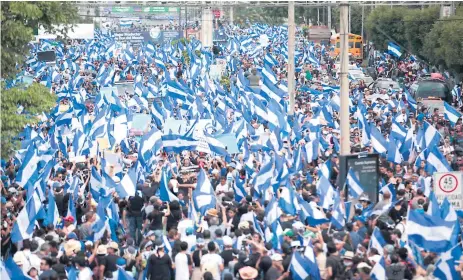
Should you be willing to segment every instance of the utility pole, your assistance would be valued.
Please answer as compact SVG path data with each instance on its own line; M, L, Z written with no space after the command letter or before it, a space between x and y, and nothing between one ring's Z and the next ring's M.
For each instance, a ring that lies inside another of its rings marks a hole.
M234 13L233 8L233 6L231 6L230 9L230 11L229 15L230 19L229 21L230 25L233 25L233 20L234 20L233 16L234 18L233 11Z
M349 112L349 92L348 69L348 26L349 6L347 1L343 1L340 5L340 32L341 46L340 50L341 60L341 64L340 79L341 83L340 100L341 104L340 109L340 124L341 134L340 149L341 155L350 155L350 135Z
M292 116L294 115L295 97L295 68L294 64L295 42L295 30L294 7L294 1L289 0L288 3L288 67L287 71L288 79L289 108L288 114Z
M332 29L331 14L331 6L328 6L327 15L328 28L331 30Z
M318 6L317 11L317 26L321 25L320 24L320 9Z
M351 10L349 5L348 10L348 33L351 33Z
M364 33L364 12L365 8L362 4L362 9L361 24L361 34L360 34L362 37L363 39ZM365 42L364 38L363 41Z

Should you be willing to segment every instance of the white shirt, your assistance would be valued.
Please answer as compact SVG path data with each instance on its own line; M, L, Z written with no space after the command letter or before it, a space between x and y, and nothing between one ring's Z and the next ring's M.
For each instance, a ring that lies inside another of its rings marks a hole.
M84 267L83 269L79 271L79 273L78 280L84 280L91 279L93 274L92 270L88 267Z
M175 257L175 279L178 280L189 280L189 275L188 256L184 253L179 252Z
M193 220L189 219L184 219L179 222L177 227L178 229L178 231L181 237L182 238L186 237L186 229L190 227L194 228L194 224Z
M215 254L208 253L208 254L203 255L201 259L201 265L202 269L205 266L209 268L211 267L215 268L213 270L209 270L213 275L215 280L220 280L221 271L220 270L220 264L223 264L223 260L221 256L217 254L213 253Z

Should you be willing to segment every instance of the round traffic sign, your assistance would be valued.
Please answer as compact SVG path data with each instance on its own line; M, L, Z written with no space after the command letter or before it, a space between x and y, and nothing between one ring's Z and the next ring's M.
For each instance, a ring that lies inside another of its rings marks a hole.
M452 174L444 174L440 179L438 183L438 186L440 190L446 193L450 193L452 192L458 187L459 183L457 177Z

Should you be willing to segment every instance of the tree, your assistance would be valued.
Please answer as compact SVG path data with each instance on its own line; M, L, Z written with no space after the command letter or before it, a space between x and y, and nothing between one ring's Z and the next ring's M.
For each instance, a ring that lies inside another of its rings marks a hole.
M28 44L33 40L34 29L38 29L39 26L43 26L48 32L65 31L72 27L68 24L76 23L79 18L76 7L70 2L64 2L60 1L52 2L25 2L16 1L12 2L3 2L1 6L1 45L2 49L1 60L1 64L2 78L14 78L20 67L16 67L17 65L21 66L29 50ZM61 31L55 29L57 24L66 24Z
M404 21L405 37L407 41L407 47L415 54L422 54L422 50L425 36L430 32L434 24L439 17L439 7L429 7L422 10L417 9L413 9L408 12L404 17Z
M248 19L250 23L262 23L272 25L276 25L283 24L287 20L288 16L288 11L287 7L257 7L251 6L253 7L243 7L236 10L235 17L237 23L245 24Z
M25 59L30 50L28 45L33 39L34 30L41 26L49 32L64 33L79 19L77 9L72 2L15 2L2 2L0 15L1 23L1 72L3 79L14 79L16 75L21 69ZM2 157L7 158L13 150L18 147L15 139L26 124L32 124L37 122L37 114L46 113L54 106L57 97L51 94L47 88L40 84L33 84L27 88L20 86L6 90L2 82L1 107L1 147ZM18 114L16 109L22 105L24 113ZM58 24L65 24L57 30Z
M18 141L15 139L26 124L34 124L38 122L37 115L43 112L49 112L55 104L56 100L56 95L50 93L49 89L42 85L37 83L35 83L26 88L22 87L15 87L7 90L3 90L1 96L1 122L2 120L1 131L2 135L1 140L1 154L3 158L7 158L13 150L17 148ZM23 108L23 112L19 115L17 111L20 104Z
M402 45L406 45L407 43L403 21L404 17L407 13L407 9L401 8L392 8L383 6L373 10L368 17L365 25L368 37L375 45L377 49L386 49L389 41L392 41L381 32L383 32L389 35L395 41Z
M360 6L354 6L350 5L351 13L351 33L361 35L362 17L362 7ZM338 7L333 7L332 10L332 25L335 30L339 31L340 29L340 8ZM363 7L364 11L364 23L366 22L367 18L373 9L370 7ZM364 32L365 34L365 29Z
M429 33L425 36L423 46L422 52L424 56L429 59L429 62L435 65L443 67L450 70L459 77L463 70L463 58L461 55L463 52L463 46L461 42L463 41L463 25L461 24L463 20L463 16L459 16L457 15L446 19L445 21L439 21L435 23Z

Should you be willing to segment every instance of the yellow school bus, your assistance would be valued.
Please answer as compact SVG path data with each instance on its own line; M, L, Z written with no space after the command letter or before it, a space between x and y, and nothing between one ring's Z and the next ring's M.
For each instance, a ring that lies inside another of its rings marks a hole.
M362 36L350 33L348 39L349 53L352 59L358 60L362 60L363 58L363 40ZM334 51L333 55L338 56L340 52L340 47L341 43L340 34L336 34L331 42L334 46Z

